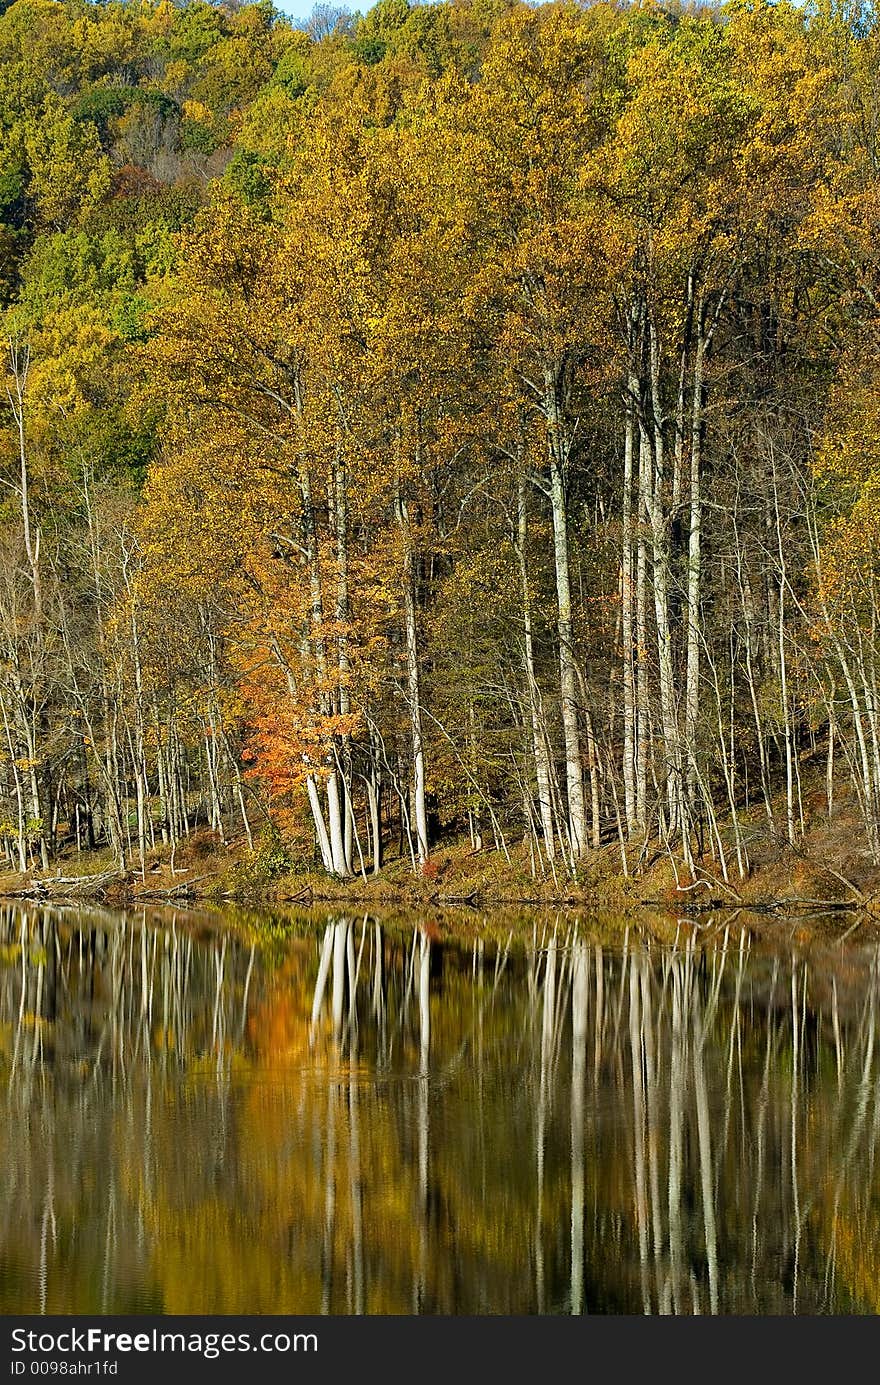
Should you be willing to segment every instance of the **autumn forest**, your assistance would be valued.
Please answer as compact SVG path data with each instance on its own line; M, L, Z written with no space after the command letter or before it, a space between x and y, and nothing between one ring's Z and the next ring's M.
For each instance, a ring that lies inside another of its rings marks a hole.
M123 871L201 831L253 853L267 844L337 878L377 874L394 859L423 874L440 844L460 841L562 887L602 853L631 877L660 852L683 880L711 879L733 890L750 873L756 833L801 851L814 823L839 821L867 865L880 865L880 28L867 6L734 0L720 7L383 0L363 16L321 6L298 27L270 5L158 0L16 0L0 14L0 282L4 384L0 433L0 833L9 871L48 870L70 853L103 848Z

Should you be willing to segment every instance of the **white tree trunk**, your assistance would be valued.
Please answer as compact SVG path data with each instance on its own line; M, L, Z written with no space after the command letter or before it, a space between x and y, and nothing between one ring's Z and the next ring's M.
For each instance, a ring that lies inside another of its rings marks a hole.
M634 432L635 425L633 396L638 383L630 376L626 412L622 513L621 604L623 694L623 762L622 767L627 834L632 835L638 821L636 773L636 696L633 654L634 625L633 621L634 591L634 547L632 499L633 479Z
M519 569L524 630L524 670L532 733L532 744L535 768L539 816L542 830L544 850L549 861L555 857L555 841L553 820L550 760L546 742L540 694L535 675L531 607L526 560L527 526L527 508L525 480L521 473L518 477L518 518L516 547Z
M689 537L688 541L686 671L684 739L688 765L687 776L688 798L693 812L697 792L698 771L697 756L697 727L699 707L700 649L701 636L700 623L702 512L701 466L702 454L702 416L705 339L702 320L702 302L697 309L695 357L693 372L693 394L691 431Z
M428 858L428 833L425 788L425 764L421 701L418 641L412 548L407 502L398 494L397 512L404 545L403 593L404 597L405 639L407 665L407 681L412 751L413 818L415 823L418 860L423 863Z
M582 856L587 844L587 830L575 663L566 497L562 468L555 448L551 447L550 468L550 490L553 526L554 561L557 595L557 625L559 652L561 707L564 735L569 829L572 853L576 857Z

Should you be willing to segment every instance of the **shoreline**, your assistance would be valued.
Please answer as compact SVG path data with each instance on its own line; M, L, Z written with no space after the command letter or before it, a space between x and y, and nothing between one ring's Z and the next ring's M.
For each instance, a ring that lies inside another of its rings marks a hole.
M817 914L863 915L880 923L880 898L750 891L748 896L708 892L697 899L689 886L681 890L638 890L632 877L614 876L583 890L559 892L528 892L484 887L448 895L421 888L417 879L393 887L391 882L365 889L362 881L312 881L291 891L289 881L267 882L262 888L219 889L209 876L180 879L167 887L141 888L141 877L101 872L63 878L43 874L0 878L0 902L42 905L96 904L119 907L157 907L234 906L251 909L341 907L405 910L451 911L464 917L484 911L517 909L596 912L610 909L627 916L649 911L695 917L719 911L789 917Z
M654 843L642 850L640 870L624 872L619 852L609 844L584 856L573 878L551 869L541 880L531 869L527 850L518 844L503 852L496 849L473 850L467 838L440 842L417 871L408 857L391 856L376 874L365 871L343 880L329 876L291 847L249 850L243 841L222 842L203 828L171 848L159 845L135 866L123 871L106 847L62 856L49 871L0 871L0 900L48 905L92 902L115 907L191 907L210 905L269 910L336 909L449 912L462 921L493 910L612 911L631 918L645 911L696 919L711 912L744 911L769 918L832 915L880 920L880 867L853 849L852 820L840 820L833 835L827 829L811 832L795 847L770 834L756 832L751 839L747 873L725 872L709 857L690 869Z

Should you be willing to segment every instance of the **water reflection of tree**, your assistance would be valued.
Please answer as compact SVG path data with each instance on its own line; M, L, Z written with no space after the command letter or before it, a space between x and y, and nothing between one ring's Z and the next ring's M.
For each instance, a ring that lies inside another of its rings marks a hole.
M337 918L291 939L270 965L258 949L189 919L18 909L0 915L0 1147L5 1175L0 1192L0 1308L33 1311L592 1311L818 1311L880 1307L876 1153L879 1118L876 1042L877 955L861 949L809 956L752 949L746 931L720 930L698 946L692 934L668 949L633 937L612 953L571 920L544 927L526 946L441 947L428 927L392 933L371 918Z

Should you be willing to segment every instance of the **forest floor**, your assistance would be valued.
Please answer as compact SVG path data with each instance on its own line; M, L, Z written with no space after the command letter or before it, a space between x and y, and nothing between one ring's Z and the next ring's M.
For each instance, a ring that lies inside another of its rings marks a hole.
M0 898L87 900L97 897L107 903L153 905L232 901L254 906L335 906L405 909L494 909L504 907L604 909L625 914L645 906L671 914L699 914L711 909L737 909L783 915L827 911L861 911L880 919L880 868L869 860L855 807L842 792L829 818L824 795L817 792L803 798L804 830L794 847L780 830L771 830L762 808L743 816L742 825L749 866L741 875L729 830L723 833L726 875L717 856L706 855L692 873L655 842L640 851L629 847L626 873L616 839L585 855L573 880L557 865L555 873L534 871L527 842L507 843L506 849L473 850L469 841L438 842L427 862L415 873L409 856L389 859L377 876L367 870L349 880L336 880L273 844L250 852L244 840L224 845L202 828L179 843L172 863L168 847L150 852L143 867L120 874L107 850L66 854L50 871L0 874Z

